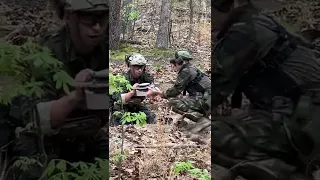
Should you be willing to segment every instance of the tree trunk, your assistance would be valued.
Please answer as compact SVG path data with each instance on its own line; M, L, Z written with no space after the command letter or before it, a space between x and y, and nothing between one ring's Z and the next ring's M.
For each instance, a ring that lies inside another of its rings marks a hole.
M172 1L170 0L162 0L161 11L160 19L159 23L159 27L156 42L156 47L159 48L168 48L169 46L169 22L171 14L171 5Z
M189 32L188 36L186 40L189 40L192 36L193 31L193 27L194 23L193 18L194 11L193 6L193 0L190 0L189 3L190 12L189 19L190 17L189 24L190 22L189 28Z
M125 16L121 19L123 19L122 22L122 30L123 40L126 40L127 39L126 36L128 32L128 28L129 30L128 25L129 27L131 22L128 19L128 17L130 13L132 8L129 6L128 5L132 4L132 0L124 0L123 7L123 9L125 9L124 15L122 16Z
M199 0L198 13L197 22L198 24L201 23L201 14L202 10L201 12L202 8L202 0Z
M110 0L110 18L109 33L109 49L114 49L118 48L120 41L121 28L120 21L120 14L121 4L121 0Z
M131 20L128 22L127 31L127 32L131 32L128 34L128 39L133 40L134 34L135 28L134 30L135 24L136 19L133 20ZM137 2L133 0L133 1L131 0L131 2L134 7L136 6L135 3L137 3Z

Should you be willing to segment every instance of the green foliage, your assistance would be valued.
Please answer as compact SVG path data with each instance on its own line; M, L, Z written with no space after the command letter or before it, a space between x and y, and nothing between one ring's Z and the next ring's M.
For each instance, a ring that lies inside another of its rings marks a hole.
M97 158L95 163L89 163L79 162L71 163L64 160L55 159L50 161L47 168L40 179L41 180L46 178L49 180L67 180L71 179L78 180L89 180L108 179L109 177L109 161Z
M140 16L140 12L138 8L134 6L134 5L132 2L131 4L127 4L124 8L124 10L126 14L125 19L129 21L133 21L137 20Z
M125 44L120 44L119 48L116 50L111 51L110 61L111 60L123 60L124 62L125 58L125 54L126 55L130 54L134 52L138 52L141 51L137 48L133 48L132 46Z
M169 58L173 57L174 53L174 51L170 49L160 48L141 48L133 47L128 44L122 43L117 50L113 50L111 53L110 60L125 60L125 56L134 52L143 54L145 56L150 56L160 58Z
M109 74L109 94L112 95L115 93L118 93L123 91L124 90L131 90L132 88L131 84L129 82L125 77L121 75L117 75Z
M205 170L198 169L200 168L195 168L193 165L194 162L192 161L189 161L185 162L176 162L174 169L173 167L173 172L176 174L186 173L197 178L199 180L210 180L211 178L210 174L209 174L208 170L204 169Z
M178 174L182 172L187 171L194 168L193 165L194 162L192 161L189 161L185 162L176 162L175 166L173 170L174 173Z
M126 157L123 153L122 155L120 151L116 151L114 155L111 159L111 162L115 164L118 164L122 162L126 159Z
M24 133L36 132L36 127L35 129L34 123L29 123L24 127L17 127L15 130L15 136L16 138L20 138L20 135Z
M5 43L0 43L0 75L1 79L8 78L6 82L1 82L0 87L1 85L2 90L0 92L0 103L5 104L10 103L13 98L19 95L25 95L29 96L34 95L41 97L44 92L42 89L43 85L48 81L53 81L57 83L57 87L63 88L68 93L69 87L73 82L72 78L65 72L63 70L63 63L59 61L52 57L49 49L45 47L41 47L40 45L27 41L26 43L20 46L4 42ZM53 74L55 79L51 79Z
M21 170L26 171L31 167L29 166L35 165L39 165L37 166L43 167L43 166L37 159L25 157L19 157L19 159L14 162L13 166L16 167L20 168Z
M34 95L41 97L43 94L43 87L46 83L55 82L57 89L62 89L66 92L70 91L68 86L73 84L73 80L67 73L63 71L63 63L53 57L49 49L41 46L30 41L27 41L26 43L20 46L11 44L6 42L0 43L0 103L6 104L10 103L13 98L20 95L25 95L29 96ZM81 162L77 163L72 163L62 160L52 160L49 165L43 164L37 159L26 157L21 157L14 162L13 166L19 168L24 171L28 171L30 167L39 166L46 169L41 179L48 178L51 180L61 180L74 179L78 180L101 179L108 179L108 168L109 164L107 160L96 159L96 163L85 163ZM32 122L23 127L17 127L15 131L16 137L19 138L21 133L37 132Z
M131 90L132 88L131 84L129 82L125 77L121 75L117 75L109 74L109 94L112 95L115 93L119 93L123 91L124 89L127 90ZM115 116L121 116L121 123L124 124L128 122L134 122L138 125L140 126L144 126L146 123L146 114L143 112L136 113L124 112L115 111L113 114Z
M125 124L129 122L135 122L137 125L142 127L143 126L147 124L146 122L147 118L145 113L143 112L135 113L125 112L122 117L121 122L123 124Z
M205 71L203 67L197 67L201 72L205 72Z

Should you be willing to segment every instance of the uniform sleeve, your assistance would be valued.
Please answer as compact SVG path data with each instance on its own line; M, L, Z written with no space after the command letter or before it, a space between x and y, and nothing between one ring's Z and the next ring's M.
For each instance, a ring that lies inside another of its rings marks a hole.
M51 122L50 115L51 117L51 112L52 104L56 101L50 101L46 102L41 102L37 104L37 108L39 115L40 127L42 131L45 135L50 135L57 134L58 132L58 130L53 130L51 127Z
M51 118L50 120L51 113L51 109L52 105L55 101L56 100L66 95L63 90L60 90L56 89L55 83L52 78L53 74L51 76L47 76L47 78L40 80L46 82L45 87L43 87L45 94L42 98L41 102L37 103L37 105L36 105L40 120L40 126L44 134L49 135L55 134L58 132L51 128ZM51 38L49 37L44 37L46 38L39 40L40 45L47 47L51 50L55 49L54 48L54 45Z
M175 82L174 86L168 89L164 94L164 98L169 98L178 96L181 92L185 90L186 87L191 80L192 79L192 75L189 68L184 68L179 74L176 81Z
M255 40L255 34L252 27L248 24L242 23L244 24L237 24L233 25L225 36L220 40L216 46L213 51L213 55L212 86L212 107L215 107L222 103L223 100L234 91L237 86L244 75L250 70L252 66L255 62L255 58L257 51Z

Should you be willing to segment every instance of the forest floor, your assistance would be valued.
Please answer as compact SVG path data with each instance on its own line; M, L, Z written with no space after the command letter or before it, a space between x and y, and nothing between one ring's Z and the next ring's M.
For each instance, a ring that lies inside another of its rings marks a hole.
M187 147L196 144L190 140L172 124L167 123L174 121L180 116L166 108L166 100L161 100L154 104L146 104L157 116L157 125L146 125L145 127L129 126L125 127L125 138L124 149L127 149L127 159L123 162L125 178L137 179L195 179L192 176L185 174L176 175L171 172L176 162L181 162L194 161L194 168L207 169L210 173L211 167L210 144ZM139 45L135 44L130 44L112 53L112 61L110 61L110 71L115 74L127 71L127 68L123 60L124 54L135 52L145 55L151 64L148 70L155 78L156 84L160 89L165 90L173 85L172 83L177 75L169 66L168 59L172 58L174 50L183 49L189 49L195 58L194 64L204 71L210 74L211 66L211 47L208 41L202 41L198 43L199 38L206 39L210 38L210 29L203 28L197 29L193 38L188 41L182 38L177 38L180 42L175 41L174 44L179 46L174 46L164 52L151 47L155 44L156 34L151 32L146 33L139 31L139 27L149 27L149 21L142 19L140 24L136 24L138 30L135 32L133 40L139 42ZM266 7L269 14L277 16L281 15L280 21L284 25L291 31L296 32L305 28L311 28L319 23L319 3L314 1L310 2L297 2L293 3L288 1L282 2L278 1L266 2L262 0L257 0L256 3L258 7ZM121 127L110 127L110 152L111 156L121 148ZM111 165L112 177L117 178L117 166ZM309 9L312 13L301 12L300 9ZM179 36L186 37L187 33ZM176 24L176 26L184 26L182 25ZM139 175L136 174L138 169Z
M211 152L210 147L211 143L206 145L199 145L189 140L172 122L176 120L178 115L172 112L167 108L165 100L160 100L156 103L147 103L147 105L157 116L157 124L143 127L133 126L125 126L124 146L125 152L125 160L122 164L122 179L179 179L184 180L193 179L195 178L187 174L181 174L177 175L172 172L176 162L183 162L194 161L194 167L211 172ZM172 47L168 50L153 49L156 35L154 31L150 32L142 31L145 27L149 27L148 19L140 19L136 26L136 30L133 37L139 44L128 44L113 53L110 65L110 69L112 73L121 73L127 70L123 59L125 54L135 52L145 55L151 65L147 68L154 77L157 85L160 89L165 90L170 87L175 79L176 75L169 66L168 59L172 58L174 51L180 49L189 49L195 59L193 63L203 71L210 73L211 69L211 45L210 24L203 23L195 29L194 36L190 39L186 40L187 34L181 33L175 33ZM56 27L58 24L49 9L46 1L37 1L33 0L28 2L12 0L2 0L0 3L0 42L10 40L15 42L22 41L28 37L37 37L41 35L49 29ZM293 31L298 31L304 28L319 28L320 20L320 2L315 0L298 1L288 0L274 1L257 0L259 7L267 7L270 13L280 18L284 25ZM121 127L110 127L110 158L114 157L116 153L120 150L121 142ZM116 179L118 175L118 169L112 162L110 167L111 179ZM176 22L175 27L184 27L188 24L177 24ZM148 17L148 12L146 10L143 17Z

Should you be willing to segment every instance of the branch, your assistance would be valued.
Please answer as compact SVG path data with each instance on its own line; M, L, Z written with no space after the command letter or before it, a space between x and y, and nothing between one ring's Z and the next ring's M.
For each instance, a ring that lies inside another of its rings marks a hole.
M133 147L138 149L149 148L171 148L175 149L184 148L197 148L206 147L204 146L199 145L187 144L164 144L160 145L151 145L139 146Z

